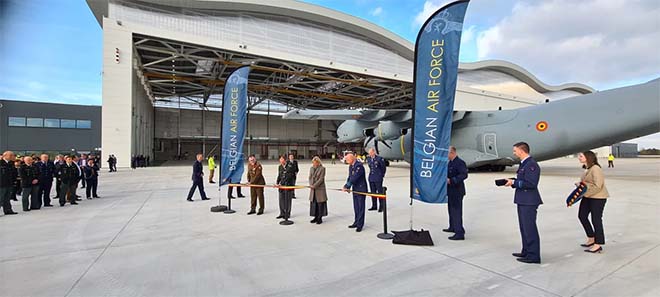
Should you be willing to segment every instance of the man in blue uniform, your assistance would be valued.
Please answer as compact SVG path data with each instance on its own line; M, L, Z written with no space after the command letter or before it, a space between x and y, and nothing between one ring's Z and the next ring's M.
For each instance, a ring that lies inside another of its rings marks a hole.
M505 186L509 186L515 188L514 203L517 204L517 209L522 242L522 249L520 253L511 254L516 257L518 261L526 263L535 263L537 264L541 262L540 251L540 239L536 223L538 205L543 204L538 188L540 177L540 168L536 161L529 155L530 149L528 144L524 142L519 142L514 145L513 150L513 154L521 160L516 179L509 179Z
M365 171L362 163L357 161L356 156L351 152L346 153L345 159L349 165L349 175L346 183L343 187L343 191L347 191L351 189L356 192L367 192L367 184L365 176ZM364 195L353 193L353 203L355 216L354 221L348 228L356 228L356 232L361 232L364 226L365 208L365 202L366 196Z
M464 240L465 231L463 227L462 214L462 206L463 198L466 194L464 180L468 178L468 169L465 162L457 156L456 148L450 145L448 156L449 161L448 165L447 180L448 211L449 215L449 228L442 230L446 232L454 232L455 234L447 239L454 240Z
M36 167L37 167L40 173L39 182L39 198L43 203L43 207L52 207L50 195L54 177L56 170L55 166L53 162L49 160L49 156L46 154L42 154L40 157L40 161L36 163Z
M368 156L367 161L370 171L368 179L370 188L372 193L376 193L383 194L383 182L384 176L386 172L386 167L385 160L381 157L377 155L374 148L369 148L369 158ZM378 200L380 200L380 204L378 208L378 212L382 212L386 202L385 199L379 199L372 196L372 205L369 211L373 211L377 209Z
M188 194L187 201L193 201L192 197L194 193L196 188L199 188L199 190L202 200L210 200L208 199L204 190L203 173L203 167L201 162L204 158L202 154L197 154L196 161L193 165L193 171L192 178L193 184Z

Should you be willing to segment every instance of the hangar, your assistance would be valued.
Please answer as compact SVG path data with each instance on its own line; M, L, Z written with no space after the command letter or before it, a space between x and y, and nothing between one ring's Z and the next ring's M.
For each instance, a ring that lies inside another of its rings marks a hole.
M206 155L217 153L219 141L220 111L224 81L231 71L243 65L251 65L247 149L261 158L271 158L291 150L302 156L338 151L335 132L337 123L330 121L283 120L281 116L290 109L406 109L412 106L413 44L385 29L361 19L319 6L293 1L257 1L249 0L215 1L142 0L138 1L104 0L86 0L103 31L102 151L105 159L109 153L117 156L121 166L127 166L131 155L144 155L156 160L168 160L200 152ZM487 110L516 108L593 92L593 88L575 83L551 86L542 82L523 68L505 61L483 61L461 64L455 106L456 110Z

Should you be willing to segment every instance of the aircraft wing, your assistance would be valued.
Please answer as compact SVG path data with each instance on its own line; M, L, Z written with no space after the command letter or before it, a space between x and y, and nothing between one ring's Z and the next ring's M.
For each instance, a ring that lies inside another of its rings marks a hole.
M318 120L349 120L372 121L388 120L391 118L396 121L405 120L410 120L405 116L413 113L409 110L312 110L294 109L283 115L283 119L295 119Z

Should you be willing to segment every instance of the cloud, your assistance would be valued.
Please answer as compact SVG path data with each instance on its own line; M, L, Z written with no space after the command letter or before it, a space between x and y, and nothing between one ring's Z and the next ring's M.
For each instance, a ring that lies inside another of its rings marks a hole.
M470 26L462 31L461 40L461 45L469 43L473 41L476 35L476 26L472 25L474 26Z
M375 8L369 12L370 15L375 17L380 16L383 12L383 8L379 6Z
M436 11L448 3L452 2L452 0L428 0L424 2L423 10L416 15L413 25L416 26L421 27L428 18Z
M590 84L596 87L607 86L623 81L646 80L660 75L660 55L656 52L660 45L660 6L656 0L638 0L634 1L614 0L590 0L584 1L555 0L534 4L520 3L515 5L510 16L477 34L478 59L501 59L518 63L548 83L579 82Z

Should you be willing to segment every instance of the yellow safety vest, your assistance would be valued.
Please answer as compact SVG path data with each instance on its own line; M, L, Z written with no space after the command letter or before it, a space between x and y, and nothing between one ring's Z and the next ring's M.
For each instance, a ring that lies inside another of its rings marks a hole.
M208 165L210 169L214 169L216 167L215 162L213 157L209 157L208 161Z

